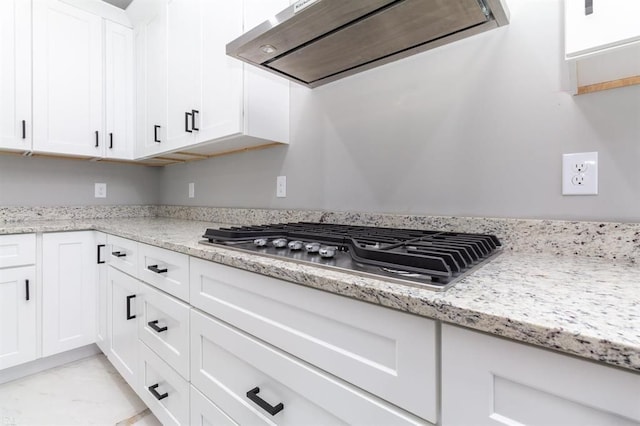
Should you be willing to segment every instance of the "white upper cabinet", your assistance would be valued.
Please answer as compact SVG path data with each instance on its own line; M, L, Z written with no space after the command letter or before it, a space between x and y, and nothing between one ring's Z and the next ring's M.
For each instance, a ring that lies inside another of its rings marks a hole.
M35 151L62 154L92 156L100 157L105 139L102 131L103 107L102 21L100 17L56 0L40 0L33 3L33 113L34 117L33 136L33 147Z
M109 21L105 21L105 104L106 108L105 121L105 130L104 157L120 159L133 159L135 136L134 120L135 116L134 107L134 97L133 30L122 25Z
M139 129L138 156L148 157L161 152L187 151L199 154L211 154L234 151L275 142L289 143L289 85L287 81L255 69L245 69L241 62L226 56L226 44L241 34L245 30L275 14L288 6L288 0L246 0L242 2L226 0L175 0L161 5L143 0L135 0L127 10L135 24Z
M1 0L0 5L0 148L5 149L30 151L31 147L31 130L32 126L31 113L31 3L23 0Z
M638 22L640 14L640 1L634 0L565 0L565 56L570 65L571 89L573 93L584 93L640 83L640 26Z

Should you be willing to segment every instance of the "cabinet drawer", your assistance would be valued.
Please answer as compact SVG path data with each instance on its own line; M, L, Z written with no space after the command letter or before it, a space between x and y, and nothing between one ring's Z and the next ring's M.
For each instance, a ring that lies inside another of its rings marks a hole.
M185 378L189 379L189 313L190 307L186 304L141 282L139 291L138 310L138 337L158 354L165 361Z
M191 258L191 301L192 305L332 374L432 422L436 422L436 334L434 321L264 276L214 263Z
M216 319L191 310L192 334L192 349L191 372L192 384L210 399L238 424L273 424L284 425L319 424L325 425L340 424L426 424L426 422L321 371ZM258 398L266 403L264 408L259 405ZM269 413L268 409L273 409L275 413Z
M130 275L135 276L137 272L137 258L138 254L137 247L137 242L127 239L111 235L107 235L107 239L108 247L109 247L108 258L109 265L118 269Z
M0 268L30 265L35 263L36 253L36 241L35 234L15 234L13 235L4 235L0 236Z
M139 369L140 373L138 394L141 398L163 425L189 425L189 384L175 371L141 341L138 342L140 359Z
M138 274L138 278L168 293L185 301L189 302L189 257L183 254L144 244L138 244L139 253Z

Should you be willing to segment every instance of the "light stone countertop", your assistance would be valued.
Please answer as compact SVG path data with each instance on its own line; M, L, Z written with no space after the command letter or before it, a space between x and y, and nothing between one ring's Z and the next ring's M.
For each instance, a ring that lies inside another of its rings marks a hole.
M206 228L226 226L218 223L178 219L145 217L141 218L96 219L0 223L0 234L86 230L93 229L194 256L384 306L575 355L581 357L640 372L640 266L629 262L573 256L557 256L552 254L506 251L444 292L437 292L295 263L198 243Z

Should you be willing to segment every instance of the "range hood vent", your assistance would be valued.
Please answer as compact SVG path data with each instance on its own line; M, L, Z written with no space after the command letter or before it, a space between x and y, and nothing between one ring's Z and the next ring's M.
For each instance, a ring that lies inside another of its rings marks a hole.
M227 54L309 87L316 87L362 71L491 29L508 24L508 11L503 0L300 0L272 18L249 31L227 45Z

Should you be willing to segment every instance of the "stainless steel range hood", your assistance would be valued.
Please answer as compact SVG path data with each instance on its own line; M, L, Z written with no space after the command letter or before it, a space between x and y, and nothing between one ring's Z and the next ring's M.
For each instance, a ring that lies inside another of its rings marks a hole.
M227 45L227 54L292 80L309 87L316 87L362 71L500 26L508 24L509 16L504 0L300 0L272 18L249 31Z

